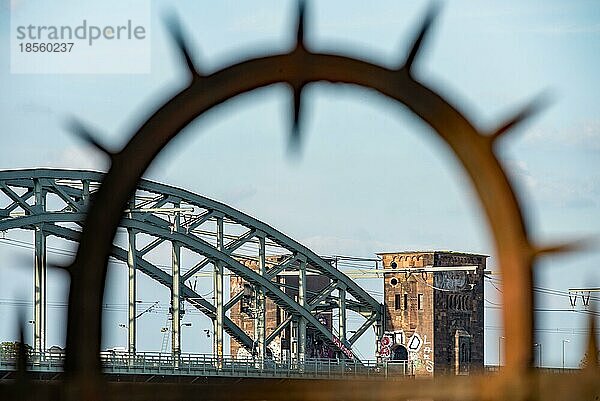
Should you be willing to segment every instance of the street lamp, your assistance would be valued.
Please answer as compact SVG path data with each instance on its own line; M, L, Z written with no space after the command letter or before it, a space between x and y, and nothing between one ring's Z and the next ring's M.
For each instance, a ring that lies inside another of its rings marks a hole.
M535 347L539 347L539 352L538 367L540 367L541 368L543 364L542 353L542 344L540 343L534 343L533 345L535 349Z
M564 371L565 367L565 344L570 342L570 340L568 339L563 339L562 342L562 368Z
M122 329L127 330L128 328L128 326L127 325L122 323L118 323L118 327ZM118 348L113 348L116 349ZM125 348L124 346L123 348Z
M501 365L501 340L506 338L504 337L506 336L500 336L498 339L498 367L502 366Z

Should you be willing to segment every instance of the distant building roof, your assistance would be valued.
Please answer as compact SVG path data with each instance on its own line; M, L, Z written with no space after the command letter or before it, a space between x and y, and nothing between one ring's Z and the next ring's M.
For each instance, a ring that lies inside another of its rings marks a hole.
M381 256L385 255L406 254L448 254L457 255L478 256L487 258L491 256L489 255L475 253L463 252L447 250L403 250L405 251L385 252L380 252L375 254Z

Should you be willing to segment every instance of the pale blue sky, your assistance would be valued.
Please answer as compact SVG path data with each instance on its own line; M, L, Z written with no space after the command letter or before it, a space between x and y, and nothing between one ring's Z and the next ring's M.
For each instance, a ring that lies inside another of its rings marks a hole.
M372 256L375 252L411 249L450 249L491 254L490 267L496 269L491 243L478 204L459 165L426 126L402 108L366 90L325 84L308 87L301 157L296 160L288 158L287 139L290 129L290 96L286 87L276 85L236 99L193 123L182 138L167 149L154 164L146 177L178 186L221 200L270 224L321 253ZM549 91L553 100L550 106L503 141L500 155L520 192L534 236L540 239L578 238L600 233L600 2L593 1L445 1L427 42L426 50L418 61L418 77L454 101L477 126L489 129L542 92ZM66 117L74 115L100 130L105 143L120 146L149 112L184 84L184 69L174 54L161 17L164 11L176 11L185 26L199 67L210 72L240 59L289 49L292 45L295 1L207 1L151 2L152 73L143 75L13 75L9 68L9 1L0 0L0 118L2 122L1 169L38 167L103 168L104 160L63 128ZM351 55L389 66L397 65L404 57L409 42L429 2L311 1L308 8L306 34L310 49ZM581 255L548 258L539 265L539 286L564 291L573 286L599 285L600 252L591 251ZM31 268L22 257L28 252L0 244L0 260L10 266L1 268L0 293L0 299L31 299ZM571 338L566 363L576 365L580 359L583 335L539 331L546 365L560 365L562 338ZM540 312L539 329L582 327L580 313ZM151 351L160 346L160 328L166 316L150 313L141 324L149 333L139 345ZM497 310L487 310L486 362L497 362L498 325ZM125 332L117 328L125 313L107 313L107 346L125 345ZM125 302L124 270L116 267L113 282L115 303ZM143 300L168 299L168 290L143 281ZM183 345L193 352L210 352L209 340L186 337ZM568 298L544 296L539 299L542 307L569 309ZM50 327L48 345L62 342L64 333L57 322ZM59 301L64 283L55 279L48 297ZM15 307L0 305L0 316L13 319ZM5 324L0 330L0 341L15 335ZM487 286L487 298L494 303L499 299L495 288ZM206 319L190 317L197 328L209 325ZM372 344L361 344L362 354L372 354ZM31 241L30 232L8 234ZM49 312L59 322L61 308ZM380 283L368 282L368 288L380 289ZM58 14L60 6L42 11ZM16 1L17 9L28 0Z

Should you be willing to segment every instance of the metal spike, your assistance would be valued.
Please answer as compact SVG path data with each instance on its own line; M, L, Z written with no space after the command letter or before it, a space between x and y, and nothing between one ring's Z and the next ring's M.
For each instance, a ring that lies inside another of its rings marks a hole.
M427 33L439 11L439 6L433 2L426 14L421 27L418 34L413 42L413 44L404 64L401 69L411 73L413 64L421 49L423 41Z
M298 84L292 86L293 92L293 121L292 130L290 138L290 146L291 150L295 151L299 148L300 144L301 135L300 128L300 120L301 106L302 100L301 100L304 84Z
M98 141L87 127L83 123L73 117L69 122L69 130L73 132L87 143L92 145L108 156L113 160L115 153L109 150Z
M546 106L549 101L549 96L545 94L538 96L513 117L507 121L488 136L491 142L495 141L506 133L513 129L513 128L541 110L542 108Z
M594 242L592 238L586 238L566 243L546 246L533 246L533 252L534 256L540 256L552 254L563 253L568 253L582 250L591 248L593 246Z
M297 38L296 47L304 47L304 31L305 15L306 5L304 0L300 0L298 6L298 10L297 33Z
M17 359L17 365L16 386L21 395L25 395L28 390L28 385L29 377L27 373L27 366L28 358L27 351L25 345L24 333L25 329L25 322L23 310L20 310L18 315L19 335L19 345L17 351L18 352Z
M184 58L188 69L194 80L200 77L198 70L195 66L191 56L186 45L183 32L182 26L179 19L174 13L166 17L166 24L169 31L177 47Z

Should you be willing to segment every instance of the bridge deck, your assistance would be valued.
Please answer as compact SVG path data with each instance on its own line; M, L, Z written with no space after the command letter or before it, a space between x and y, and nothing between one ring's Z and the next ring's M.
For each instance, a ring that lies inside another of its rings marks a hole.
M413 366L410 362L398 363L378 364L374 361L361 362L330 359L308 359L302 362L249 359L226 357L219 360L211 355L195 354L182 354L177 360L172 354L158 353L138 353L134 355L124 352L102 352L101 356L104 372L108 376L117 375L198 377L257 377L311 379L352 379L357 377L379 379L409 376L413 374ZM28 358L27 370L43 375L39 377L60 377L55 375L45 375L45 373L59 374L63 371L64 353L29 353ZM10 372L15 372L18 358L16 354L0 355L0 370L5 377L10 377Z

